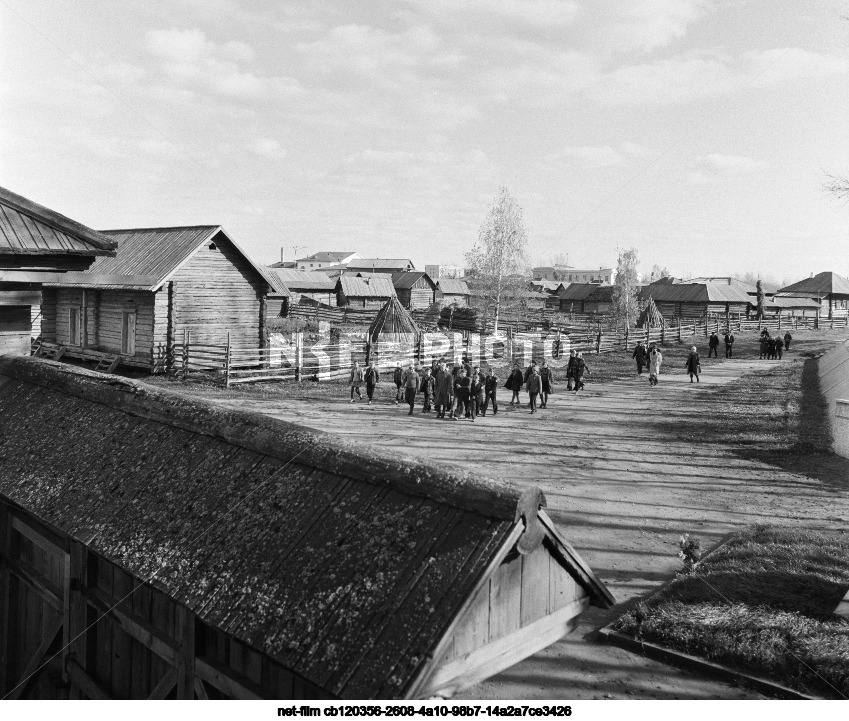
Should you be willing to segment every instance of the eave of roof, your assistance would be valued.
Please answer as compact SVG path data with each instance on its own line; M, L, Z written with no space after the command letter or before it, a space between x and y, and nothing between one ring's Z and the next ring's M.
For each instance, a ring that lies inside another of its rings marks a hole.
M0 207L4 206L21 215L80 242L85 247L43 247L20 238L20 248L10 243L0 248L0 253L14 253L31 255L60 255L65 254L95 256L103 256L114 255L116 244L102 233L86 226L61 214L0 186ZM5 227L8 220L4 218L2 222L4 230L12 231L11 226Z

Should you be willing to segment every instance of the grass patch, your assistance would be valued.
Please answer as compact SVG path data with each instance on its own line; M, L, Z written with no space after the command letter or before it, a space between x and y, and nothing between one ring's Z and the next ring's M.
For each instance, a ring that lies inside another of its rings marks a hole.
M765 526L759 526L739 533L689 572L681 573L659 594L641 603L617 620L613 628L636 638L772 680L804 693L831 698L849 698L849 624L832 614L849 587L849 537L800 532Z

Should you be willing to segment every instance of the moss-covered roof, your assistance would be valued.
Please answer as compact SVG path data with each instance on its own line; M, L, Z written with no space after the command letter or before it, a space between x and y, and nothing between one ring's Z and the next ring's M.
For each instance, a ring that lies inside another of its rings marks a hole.
M301 427L256 414L225 409L186 395L37 359L1 358L0 363L0 493L193 610L204 621L257 648L334 695L350 698L402 696L500 547L523 516L533 524L544 499L539 489L526 490L383 455Z

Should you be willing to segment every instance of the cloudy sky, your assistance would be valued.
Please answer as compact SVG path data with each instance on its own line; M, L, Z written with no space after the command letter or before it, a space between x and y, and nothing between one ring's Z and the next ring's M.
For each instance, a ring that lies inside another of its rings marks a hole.
M156 0L109 2L90 0L0 0L0 184L96 228L220 223L261 262L321 250L355 250L364 256L411 257L416 263L461 261L500 186L505 184L523 208L534 262L566 252L571 265L595 266L615 264L617 248L637 247L645 271L658 262L680 275L755 271L789 280L826 269L849 274L849 208L824 194L825 173L849 173L849 1L831 0L401 0L388 1Z

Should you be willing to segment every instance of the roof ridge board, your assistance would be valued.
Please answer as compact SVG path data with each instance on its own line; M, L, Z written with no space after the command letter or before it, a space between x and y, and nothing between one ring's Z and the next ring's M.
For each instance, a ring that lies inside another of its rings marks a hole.
M218 439L287 462L298 459L298 463L374 485L389 485L401 493L429 498L435 501L471 511L486 517L518 521L528 507L545 506L545 496L539 487L523 488L515 484L468 473L460 473L437 464L404 457L394 457L377 448L368 446L368 453L362 453L360 445L334 437L329 434L255 412L229 408L173 390L155 387L132 379L107 377L95 372L39 358L0 356L0 373L25 382L44 386L75 397L109 406L131 414Z
M199 225L173 226L125 228L117 228L107 229L99 231L104 234L121 233L163 232L193 230L210 229L221 228L221 224L201 224Z
M116 248L116 244L102 233L42 205L0 186L0 204L5 204L24 215L35 219L56 230L69 234L80 240L90 243L100 250L111 251Z

